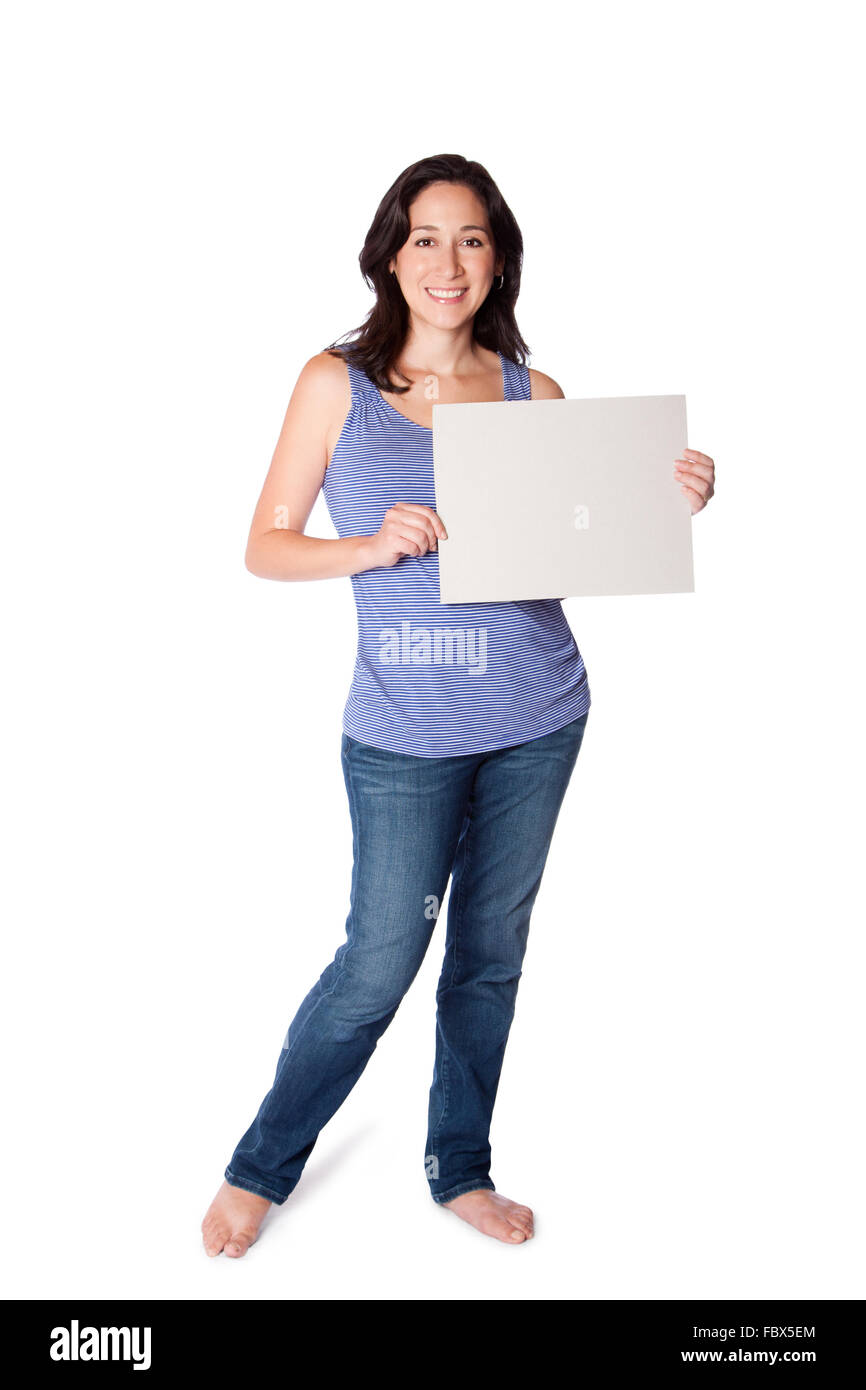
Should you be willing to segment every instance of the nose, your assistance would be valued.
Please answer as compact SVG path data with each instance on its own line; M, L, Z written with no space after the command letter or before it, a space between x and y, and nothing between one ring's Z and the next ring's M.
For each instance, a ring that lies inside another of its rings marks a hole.
M462 267L457 248L453 247L444 247L439 262L439 271L444 275L450 278L458 278L462 273Z

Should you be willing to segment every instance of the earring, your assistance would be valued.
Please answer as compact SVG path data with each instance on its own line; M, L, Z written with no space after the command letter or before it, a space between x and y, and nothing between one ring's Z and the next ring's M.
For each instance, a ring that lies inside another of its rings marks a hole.
M503 287L504 283L504 273L499 276L500 282L500 286L499 284L500 291Z

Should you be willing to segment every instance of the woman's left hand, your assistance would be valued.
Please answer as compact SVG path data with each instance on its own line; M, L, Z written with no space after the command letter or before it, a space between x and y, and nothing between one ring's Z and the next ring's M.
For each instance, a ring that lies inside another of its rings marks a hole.
M684 449L683 456L675 461L674 475L682 486L682 490L688 499L692 515L704 508L714 493L714 462L712 458L696 450Z

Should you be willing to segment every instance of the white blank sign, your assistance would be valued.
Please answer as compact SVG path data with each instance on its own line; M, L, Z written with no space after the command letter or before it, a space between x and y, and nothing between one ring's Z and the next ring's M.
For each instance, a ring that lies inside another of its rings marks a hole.
M694 591L690 506L673 469L687 444L686 404L684 395L439 404L433 406L433 443L436 507L449 535L438 543L441 603L507 601L594 595L683 592Z

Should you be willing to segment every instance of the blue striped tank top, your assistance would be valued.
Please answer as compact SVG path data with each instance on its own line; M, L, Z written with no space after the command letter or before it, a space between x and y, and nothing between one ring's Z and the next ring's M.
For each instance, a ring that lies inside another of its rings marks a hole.
M343 713L343 731L358 741L392 751L426 757L466 754L506 747L552 732L582 715L591 705L585 666L559 600L442 604L439 597L438 550L422 556L403 556L392 566L376 567L351 576L357 612L358 640L353 677ZM408 419L387 402L365 373L347 361L352 393L350 409L326 470L322 489L334 527L341 538L376 534L387 510L398 503L422 504L435 510L432 430ZM500 354L505 400L531 400L529 370Z

